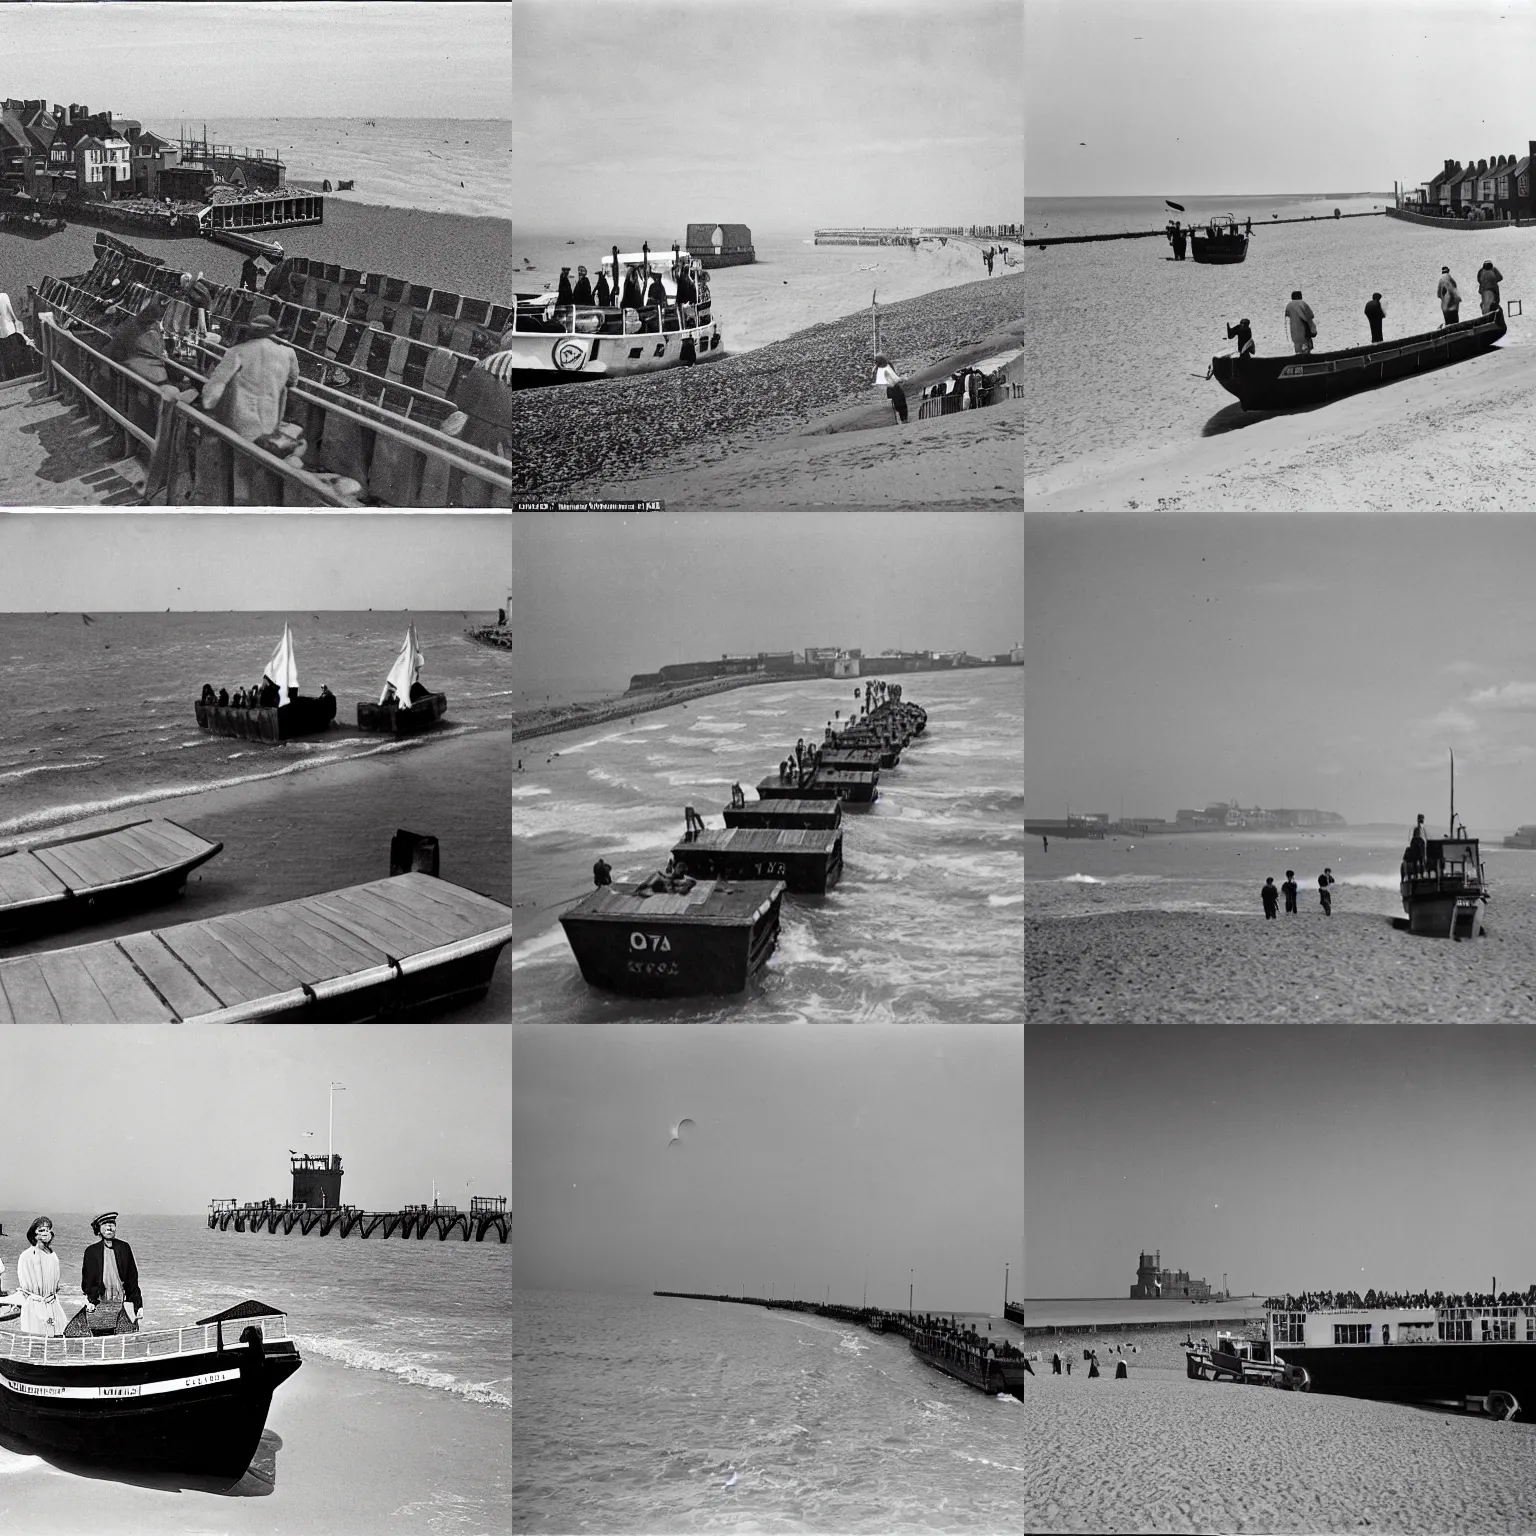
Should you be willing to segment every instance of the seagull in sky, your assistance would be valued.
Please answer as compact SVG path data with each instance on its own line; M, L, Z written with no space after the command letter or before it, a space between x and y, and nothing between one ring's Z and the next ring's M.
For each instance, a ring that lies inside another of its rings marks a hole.
M684 1127L696 1127L695 1122L689 1118L683 1118L671 1131L671 1139L668 1146L674 1146L681 1143Z

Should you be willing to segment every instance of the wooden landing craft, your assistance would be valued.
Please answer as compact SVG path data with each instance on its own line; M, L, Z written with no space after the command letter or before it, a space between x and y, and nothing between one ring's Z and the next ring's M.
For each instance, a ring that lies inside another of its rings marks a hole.
M840 826L842 818L841 802L835 799L776 799L764 801L749 801L743 806L724 806L721 813L727 827L807 829L828 829Z
M0 1023L233 1022L343 1022L435 1014L485 994L501 949L511 939L511 910L496 901L428 875L409 873L341 890L90 944L0 961Z
M672 848L672 855L690 875L702 879L784 879L790 891L823 894L839 879L843 866L841 829L728 828L724 830L695 833Z
M1240 401L1244 410L1285 409L1311 406L1413 374L1460 362L1489 350L1507 331L1501 307L1491 312L1429 332L1330 352L1271 357L1225 355L1211 359L1211 376Z
M1218 215L1211 220L1203 231L1193 230L1190 237L1191 255L1193 262L1203 264L1236 264L1245 261L1249 240L1239 227L1232 215Z
M0 943L13 943L163 902L180 894L190 872L222 850L222 842L210 842L167 819L144 819L112 829L39 843L0 855Z
M685 893L640 895L641 885L609 885L593 891L559 919L585 979L592 986L632 995L667 996L734 993L744 991L749 977L765 963L777 944L781 898L787 886L783 880L699 880Z
M273 1392L303 1364L282 1312L256 1301L245 1301L191 1327L102 1337L57 1337L0 1331L0 1429L48 1451L115 1465L159 1467L237 1480L247 1471L262 1436Z
M412 622L399 654L387 677L377 705L359 701L357 705L357 722L359 729L401 735L416 734L428 729L446 713L446 694L428 692L419 681L423 658Z
M819 761L824 768L869 770L895 766L895 761L899 756L899 752L884 753L879 746L859 747L824 747ZM886 755L891 756L892 762L885 762Z
M760 781L757 787L760 799L837 799L850 804L870 804L878 798L878 770L819 769L802 784L793 776L783 781L775 774Z
M1005 1393L1023 1397L1023 1359L986 1358L980 1350L966 1345L947 1334L918 1329L909 1337L910 1348L923 1362L977 1389L994 1395Z
M327 729L335 721L336 701L332 694L318 697L301 696L288 705L246 709L197 703L195 710L198 725L217 734L275 744Z

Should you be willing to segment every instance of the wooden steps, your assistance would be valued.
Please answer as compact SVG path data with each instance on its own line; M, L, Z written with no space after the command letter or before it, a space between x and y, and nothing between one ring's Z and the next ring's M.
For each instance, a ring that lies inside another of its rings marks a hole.
M345 1021L447 1006L484 990L511 932L511 910L481 895L426 875L411 873L328 893L63 950L0 961L0 1023Z

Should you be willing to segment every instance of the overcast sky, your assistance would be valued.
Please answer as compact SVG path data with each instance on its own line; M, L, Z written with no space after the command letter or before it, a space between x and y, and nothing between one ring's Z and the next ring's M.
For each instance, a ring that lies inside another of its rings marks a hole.
M817 225L1004 223L1022 218L1023 122L1022 92L1023 0L692 0L514 0L512 120L518 227L544 233L603 234L622 228L682 228L688 221L734 221L764 231L808 233Z
M815 513L515 514L513 531L515 664L518 687L588 677L593 688L627 686L630 676L675 662L715 658L723 654L840 645L876 652L891 647L970 651L993 656L1022 638L1024 531L1023 512Z
M371 1210L430 1201L434 1178L446 1201L467 1208L470 1195L511 1195L511 1029L499 1026L239 1026L207 1031L127 1026L88 1031L16 1027L5 1032L7 1082L33 1084L33 1091L7 1094L3 1132L9 1200L41 1210L196 1213L215 1197L286 1199L291 1191L288 1151L326 1153L329 1082L336 1081L334 1150L344 1158L343 1200ZM44 1147L47 1156L31 1157L24 1150Z
M303 607L334 610L494 610L504 605L511 581L510 515L232 514L0 514L0 611L271 611Z
M1025 0L1026 184L1030 197L1389 191L1395 179L1416 186L1441 168L1444 160L1525 154L1536 127L1529 106L1530 61L1536 53L1536 7L1528 0L1457 0L1425 5L1391 0Z
M74 103L163 126L181 117L350 117L507 118L512 9L508 3L421 3L415 0L241 0L237 3L45 3L0 5L1 96Z
M1457 807L1474 834L1536 821L1536 633L1531 626L1531 572L1536 569L1536 522L1529 518L1476 516L1032 516L1026 533L1027 805L1031 816L1058 819L1071 809L1125 815L1166 817L1219 800L1339 811L1350 822L1391 821L1410 827L1421 810L1440 826L1448 796L1448 748L1456 752Z
M822 1297L858 1306L868 1267L870 1304L906 1308L911 1267L917 1306L1001 1313L1005 1262L1016 1280L1022 1269L1023 1040L1021 1027L782 1028L619 1025L572 1029L519 1028L513 1042L515 1274L519 1286L608 1292L668 1290ZM671 1147L672 1130L685 1116L696 1123Z
M1536 1283L1536 1230L1524 1219L1536 1129L1529 1111L1536 1085L1536 1033L1527 1027L1123 1028L1034 1026L1026 1031L1026 1278L1029 1297L1127 1297L1141 1250L1161 1249L1163 1264L1219 1286L1226 1271L1232 1292L1264 1295L1311 1288L1487 1290L1495 1274L1503 1290Z

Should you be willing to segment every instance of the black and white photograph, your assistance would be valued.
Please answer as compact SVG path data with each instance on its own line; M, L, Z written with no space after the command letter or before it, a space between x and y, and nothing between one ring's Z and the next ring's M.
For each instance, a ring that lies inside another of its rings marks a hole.
M506 611L511 580L509 519L505 515L159 514L89 511L0 518L0 652L12 696L0 757L0 1022L26 1024L363 1020L384 1017L506 1022L510 1012L509 726L513 685Z
M181 2L7 4L0 15L0 506L508 507L511 499L512 172L509 4L394 1L182 4Z
M907 1028L829 1023L806 1029L765 1029L749 1023L514 1027L514 1198L521 1221L512 1272L517 1338L513 1360L512 1531L657 1533L754 1529L882 1535L906 1531L1018 1532L1030 1503L1022 1341L1023 1026L948 1023Z
M1527 427L1536 334L1524 312L1536 239L1536 126L1526 85L1536 46L1536 9L1524 0L1434 0L1412 6L1350 0L1025 0L1025 232L1017 247L1029 291L1027 442L1020 441L1024 495L1033 511L1529 511L1536 496L1536 456Z
M1023 0L773 0L515 0L512 10L513 329L508 350L512 482L521 498L661 501L686 510L820 506L914 507L1019 501L1023 474L1025 269L1018 245L1024 212Z
M94 1030L7 1029L7 1082L34 1087L9 1096L3 1132L8 1161L0 1210L0 1463L7 1528L43 1536L138 1532L356 1535L506 1530L510 1477L505 1454L513 1359L506 1322L510 1277L510 1030L504 1026L236 1027L195 1031L131 1025Z
M1536 1071L1536 1035L1528 1020L1508 1025L1177 1026L1169 1029L1026 1025L1024 1493L1018 1528L1030 1532L1518 1532L1536 1525L1536 1487L1529 1474L1536 1381L1536 1246L1521 1213Z
M879 513L848 510L702 513L514 512L512 519L512 1003L516 1023L635 1021L782 1024L1004 1023L1023 1019L1024 816L1023 513L1003 510Z

